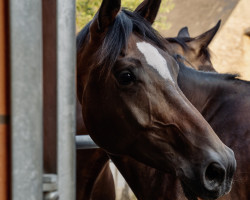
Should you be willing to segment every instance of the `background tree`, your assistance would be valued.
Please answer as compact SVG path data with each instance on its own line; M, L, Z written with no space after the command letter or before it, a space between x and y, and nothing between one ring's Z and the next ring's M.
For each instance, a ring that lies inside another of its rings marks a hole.
M76 0L76 24L77 32L81 30L93 17L97 11L100 6L101 2L101 0ZM168 29L169 27L170 29L171 24L167 22L167 13L169 13L174 7L174 5L173 0L162 0L161 6L159 12L159 13L154 24L154 28L155 28L159 31L163 31ZM122 7L129 8L127 9L133 10L143 1L141 0L123 0L122 3Z

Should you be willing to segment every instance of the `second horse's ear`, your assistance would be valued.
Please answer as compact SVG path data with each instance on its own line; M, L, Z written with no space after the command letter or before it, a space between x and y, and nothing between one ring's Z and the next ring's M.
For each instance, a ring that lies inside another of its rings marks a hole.
M183 29L182 27L178 33L177 37L188 37L189 38L190 37L188 29L188 27L183 27Z
M96 14L90 26L90 34L93 35L104 32L114 21L116 17L120 10L121 6L121 0L103 0L101 6L99 10Z
M150 23L153 24L153 21L154 23L156 17L159 10L160 4L161 4L161 0L145 0L135 9L134 13L135 12L139 14L144 18Z
M219 20L217 24L212 28L206 32L204 33L199 36L195 37L193 41L192 41L194 48L207 48L210 43L214 37L218 30L220 26L221 22L221 20Z

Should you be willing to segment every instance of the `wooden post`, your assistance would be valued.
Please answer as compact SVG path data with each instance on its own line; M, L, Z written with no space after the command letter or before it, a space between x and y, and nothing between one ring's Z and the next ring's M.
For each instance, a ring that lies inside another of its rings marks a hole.
M56 146L57 140L57 116L56 118L57 110L57 97L56 99L57 91L57 57L56 53L57 47L56 14L56 0L42 0L43 24L43 116L44 138L44 172L57 174L57 144Z
M9 176L9 170L8 172L9 166L8 157L9 150L8 152L9 144L9 111L8 107L9 88L7 88L9 84L7 82L9 81L8 64L7 58L8 56L8 47L7 40L8 42L7 33L8 28L7 23L7 1L0 1L0 200L8 200L8 194L9 184L8 180Z

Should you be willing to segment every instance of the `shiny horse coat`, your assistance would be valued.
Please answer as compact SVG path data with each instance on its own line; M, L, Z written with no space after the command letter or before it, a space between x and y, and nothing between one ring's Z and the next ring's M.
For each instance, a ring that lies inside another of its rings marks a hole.
M208 199L214 199L230 191L233 174L235 169L235 159L232 151L222 143L208 124L199 113L186 98L178 87L177 80L179 72L179 68L175 60L168 52L166 42L139 14L120 9L120 1L112 1L104 0L97 15L78 35L77 71L78 97L82 105L83 117L87 130L96 143L112 155L127 156L159 170L176 175L181 180L184 190L188 191L189 199L200 197ZM216 178L211 172L217 172ZM145 1L147 6L149 1Z

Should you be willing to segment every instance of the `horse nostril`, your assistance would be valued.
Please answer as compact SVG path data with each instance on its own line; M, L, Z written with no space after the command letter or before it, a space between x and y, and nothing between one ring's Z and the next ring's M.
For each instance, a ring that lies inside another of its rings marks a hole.
M205 178L204 182L207 189L210 190L214 190L224 182L225 177L226 173L225 170L220 164L216 163L210 163L205 172Z

